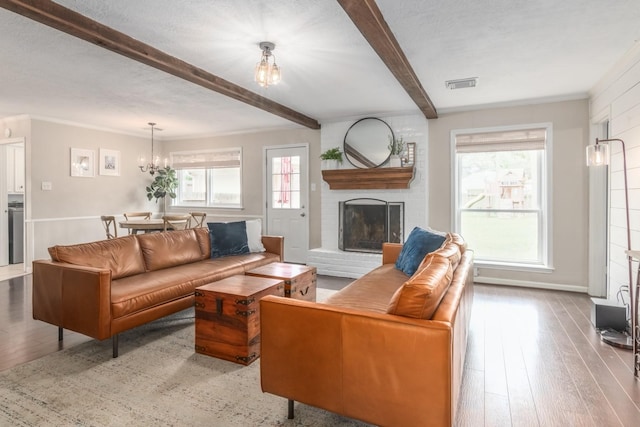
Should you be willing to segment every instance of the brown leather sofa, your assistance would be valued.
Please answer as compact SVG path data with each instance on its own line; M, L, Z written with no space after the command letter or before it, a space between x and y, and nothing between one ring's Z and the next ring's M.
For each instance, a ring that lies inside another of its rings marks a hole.
M261 236L266 251L210 259L210 232L206 227L186 230L136 235L95 242L48 248L52 259L33 261L33 317L59 327L59 339L62 340L63 329L69 329L99 340L113 338L113 358L118 356L118 333L193 306L195 288L273 262L282 261L283 238L279 236Z
M453 426L462 378L473 295L473 252L467 249L460 236L449 234L443 246L425 257L415 274L409 277L393 265L401 250L401 244L385 244L383 248L383 264L335 294L323 304L270 296L261 299L261 382L263 391L289 399L289 418L293 418L293 403L297 401L380 426Z

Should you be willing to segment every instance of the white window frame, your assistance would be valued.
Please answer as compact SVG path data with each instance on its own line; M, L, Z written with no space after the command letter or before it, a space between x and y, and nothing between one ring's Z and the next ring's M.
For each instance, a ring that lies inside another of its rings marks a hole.
M243 172L243 156L242 147L227 147L227 148L184 151L171 152L170 155L172 167L178 172L183 169L193 169L202 168L207 170L205 179L207 182L205 199L205 203L193 203L183 202L179 186L178 191L178 197L172 201L172 206L181 207L216 208L217 209L243 209L243 184L242 180ZM222 155L227 154L235 155L235 153L239 153L239 174L240 202L237 204L213 204L211 200L212 196L211 182L212 178L208 170L215 168L213 159L216 154ZM204 155L205 161L200 161L194 160L193 163L181 162L178 159L198 156L196 155ZM211 160L206 160L207 156Z
M452 130L450 134L450 150L452 162L451 174L452 191L451 204L452 220L455 232L459 233L461 229L461 212L458 206L458 199L459 184L458 180L459 172L458 158L456 151L456 140L458 135L494 132L504 132L544 128L546 132L545 150L542 158L540 175L541 179L540 186L541 198L540 196L541 211L538 237L541 245L540 263L523 263L504 261L487 261L475 259L473 264L477 267L484 267L508 270L529 271L551 273L553 269L552 232L553 228L552 219L552 174L553 166L552 162L553 142L553 128L552 123L536 123L530 124Z

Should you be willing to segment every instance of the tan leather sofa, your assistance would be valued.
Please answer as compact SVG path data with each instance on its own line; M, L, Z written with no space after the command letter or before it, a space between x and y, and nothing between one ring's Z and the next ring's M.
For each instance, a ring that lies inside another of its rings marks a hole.
M462 377L473 296L473 255L459 236L450 234L441 248L425 257L416 273L410 278L393 265L401 250L401 244L385 244L383 248L383 264L335 294L323 304L270 296L261 299L261 382L263 391L289 399L289 418L293 418L293 403L297 401L380 426L452 426L454 421Z
M282 261L283 238L278 236L261 236L266 251L210 259L210 232L206 227L179 231L135 235L96 242L48 248L52 259L33 261L33 317L59 327L59 340L65 328L100 340L113 338L113 358L118 356L118 333L193 306L195 288L273 262Z

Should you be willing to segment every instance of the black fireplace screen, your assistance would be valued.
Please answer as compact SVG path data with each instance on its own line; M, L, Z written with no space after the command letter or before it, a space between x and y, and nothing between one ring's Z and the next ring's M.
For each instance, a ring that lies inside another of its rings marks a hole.
M353 199L339 203L339 249L346 251L378 253L382 253L382 242L400 243L403 241L404 225L404 202L388 202L376 199Z

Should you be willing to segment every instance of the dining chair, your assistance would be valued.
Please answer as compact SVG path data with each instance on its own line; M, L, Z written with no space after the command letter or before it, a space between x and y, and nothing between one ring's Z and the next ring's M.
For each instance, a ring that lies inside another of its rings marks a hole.
M114 216L101 216L101 220L104 228L106 232L107 239L110 239L117 238L117 228ZM111 230L112 226L113 228L113 233Z
M164 220L164 231L177 230L182 230L186 229L191 228L191 220L192 216L189 214L180 214L176 215L165 215L161 218Z
M125 212L124 215L126 221L137 219L138 220L147 220L151 218L151 212ZM130 228L128 231L129 234L136 234L135 230Z
M190 214L192 218L193 222L192 223L192 228L206 227L205 226L206 212L191 212Z
M140 219L150 219L151 217L151 212L126 212L128 213L124 213L125 220Z

